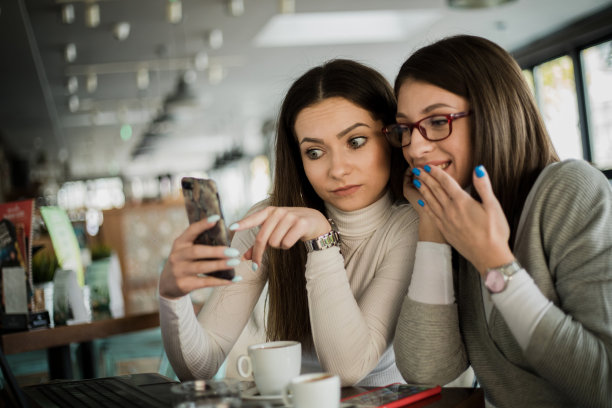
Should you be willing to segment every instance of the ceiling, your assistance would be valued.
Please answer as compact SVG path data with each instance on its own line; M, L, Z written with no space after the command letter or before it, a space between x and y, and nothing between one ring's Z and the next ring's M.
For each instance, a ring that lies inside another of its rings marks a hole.
M244 0L243 13L230 14L229 0L181 0L182 19L177 23L168 22L168 10L177 0L9 0L0 2L0 135L6 151L32 164L44 157L47 163L66 169L62 176L71 180L120 175L128 178L209 169L220 155L237 148L248 154L260 153L266 143L265 135L289 84L308 68L332 58L353 58L378 69L391 81L402 62L414 49L449 34L464 33L486 36L512 51L579 19L611 5L610 0L519 0L500 6L467 10L449 8L445 0L295 0L295 14L281 14L280 4L289 4L288 0ZM285 21L291 30L270 37L277 45L261 45L262 36L279 15L285 18L305 17L307 13L330 13L347 12L380 11L364 17L362 13L352 14L349 18L363 17L357 33L349 33L343 22L327 26L321 15L313 22ZM308 44L287 45L304 23L312 29L305 34L321 34ZM195 95L189 102L171 103L181 77ZM85 16L92 4L98 6L100 25L87 28ZM118 41L114 30L120 22L130 23L129 37ZM62 12L68 4L72 6L74 20L70 25L62 23ZM76 59L66 62L66 46L71 43L76 47ZM388 23L382 10L402 18L393 24ZM396 33L386 35L383 29L396 24ZM76 77L77 89L69 89L70 77ZM173 121L162 121L164 112L171 114ZM223 45L214 42L220 31Z

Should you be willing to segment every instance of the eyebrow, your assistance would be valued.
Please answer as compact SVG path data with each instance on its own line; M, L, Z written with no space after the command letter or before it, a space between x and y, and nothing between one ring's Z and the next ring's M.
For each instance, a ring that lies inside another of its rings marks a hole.
M437 103L428 106L421 111L422 114L427 114L435 110L436 109L443 107L447 107L453 108L453 106L442 103ZM400 112L396 113L396 117L407 118L407 116Z
M350 132L356 128L363 126L370 128L370 126L364 123L358 122L354 124L343 130L339 132L336 136L339 139L343 137ZM322 143L323 141L322 139L314 138L308 138L308 137L303 139L300 143L300 145L306 142L318 143Z

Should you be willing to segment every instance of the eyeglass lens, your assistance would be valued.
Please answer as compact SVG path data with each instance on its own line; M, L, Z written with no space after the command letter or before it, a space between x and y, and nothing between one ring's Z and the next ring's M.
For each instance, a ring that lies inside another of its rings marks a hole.
M444 116L435 116L424 119L412 125L400 125L390 126L388 129L390 142L395 145L401 147L410 144L412 133L415 127L417 127L422 136L431 141L435 141L443 139L449 136L451 131L451 119Z

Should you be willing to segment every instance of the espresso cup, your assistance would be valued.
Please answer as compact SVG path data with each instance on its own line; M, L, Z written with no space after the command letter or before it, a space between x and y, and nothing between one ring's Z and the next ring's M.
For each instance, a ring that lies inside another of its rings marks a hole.
M292 379L283 391L283 402L287 405L296 408L338 408L340 404L340 381L338 376L328 373L314 373L310 374L305 374Z
M290 380L299 375L301 367L301 344L296 341L277 341L252 345L248 347L248 355L242 355L237 358L237 369L240 375L246 378L252 375L258 390L261 395L268 396L280 396Z

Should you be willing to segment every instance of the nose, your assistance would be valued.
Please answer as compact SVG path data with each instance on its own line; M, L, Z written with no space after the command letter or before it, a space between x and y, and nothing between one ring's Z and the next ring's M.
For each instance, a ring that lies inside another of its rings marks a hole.
M434 149L434 143L424 138L417 127L412 129L411 140L410 144L403 149L404 156L407 160L419 158Z
M347 153L342 151L337 151L331 153L330 173L331 177L339 179L350 173L351 166L351 162L349 157Z

